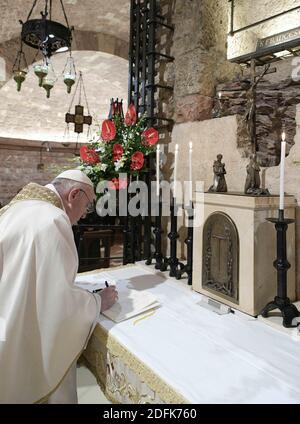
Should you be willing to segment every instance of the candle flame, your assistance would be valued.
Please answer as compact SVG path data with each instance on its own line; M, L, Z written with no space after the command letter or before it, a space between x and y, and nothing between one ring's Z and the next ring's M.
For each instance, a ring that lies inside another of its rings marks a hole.
M193 144L194 143L190 142L189 145L190 150L192 150L193 146Z
M282 133L282 141L285 141L286 139L286 134L284 130Z

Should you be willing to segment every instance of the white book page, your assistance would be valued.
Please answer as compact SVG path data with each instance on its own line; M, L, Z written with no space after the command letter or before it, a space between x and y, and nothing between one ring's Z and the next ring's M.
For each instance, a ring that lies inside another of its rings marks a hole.
M143 291L134 290L126 287L119 290L119 300L109 309L103 312L102 314L114 321L118 322L122 321L146 311L160 306L160 305L156 298L150 293L143 290Z

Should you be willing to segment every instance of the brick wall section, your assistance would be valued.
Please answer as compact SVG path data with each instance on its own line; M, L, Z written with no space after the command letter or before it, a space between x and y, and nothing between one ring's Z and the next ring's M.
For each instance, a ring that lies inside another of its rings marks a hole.
M26 151L20 150L0 149L0 202L2 206L8 203L17 193L23 186L30 182L35 182L42 185L49 183L57 174L65 169L74 168L77 163L73 161L74 155L71 153L62 152L62 153L43 152L42 157L42 161L44 164L44 170L38 170L37 166L40 162L40 151Z

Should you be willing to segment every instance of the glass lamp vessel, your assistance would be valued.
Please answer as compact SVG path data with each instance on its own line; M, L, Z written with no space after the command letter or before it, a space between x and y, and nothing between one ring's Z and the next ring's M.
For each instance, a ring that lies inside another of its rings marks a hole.
M23 70L17 70L13 72L13 77L17 84L17 91L19 91L21 90L21 86L23 82L24 82L26 78L27 72Z
M28 67L25 55L23 51L23 44L21 40L20 45L20 49L17 54L12 70L12 73L13 77L17 84L17 91L20 91L21 89L22 84L25 80L28 72Z
M57 79L53 68L52 64L48 58L48 73L43 79L42 83L42 87L46 90L47 96L47 98L50 98L50 92L54 85Z
M39 78L39 86L41 87L43 83L43 78L47 76L48 74L48 68L47 64L43 63L44 64L38 64L34 66L34 71L35 75Z
M76 80L76 72L74 60L72 56L70 55L67 60L63 74L64 82L66 84L67 88L67 93L71 93L71 89L74 84Z

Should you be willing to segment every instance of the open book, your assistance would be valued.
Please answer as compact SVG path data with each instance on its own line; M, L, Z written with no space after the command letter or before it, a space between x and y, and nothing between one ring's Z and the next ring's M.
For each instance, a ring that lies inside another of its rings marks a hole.
M87 277L81 276L76 278L75 284L79 287L83 288L91 292L105 287L105 281L107 281L109 285L116 284L119 298L117 302L109 309L101 313L105 316L115 322L120 322L135 316L141 314L159 307L161 305L154 296L149 291L132 289L128 287L129 280L124 280L117 282L111 280L100 278L90 278L95 276L89 276Z

